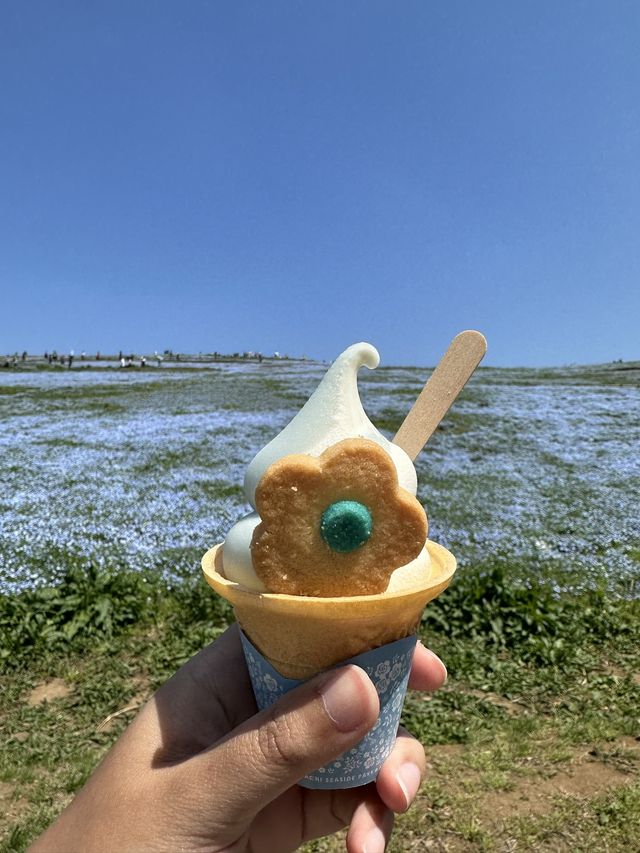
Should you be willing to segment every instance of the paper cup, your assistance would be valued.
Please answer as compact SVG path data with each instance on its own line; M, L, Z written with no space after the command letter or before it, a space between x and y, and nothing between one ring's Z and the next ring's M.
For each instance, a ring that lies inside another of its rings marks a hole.
M443 547L427 540L426 546L431 560L431 573L423 584L397 592L347 597L312 597L256 592L223 577L222 546L215 546L203 556L202 567L206 580L217 592L231 603L240 626L245 656L257 702L260 708L269 706L280 696L317 674L340 664L355 663L365 670L375 685L380 698L381 712L377 723L359 744L335 761L305 778L300 784L314 788L347 788L366 784L374 779L394 745L416 641L416 633L425 605L449 585L456 568L456 558Z
M376 688L380 703L380 714L375 725L358 744L334 761L306 776L299 784L307 788L322 789L339 789L360 786L375 780L384 761L390 753L394 745L407 687L417 637L413 635L369 651L341 663L346 664L353 663L365 670ZM250 677L257 704L260 709L268 707L280 697L301 684L302 680L290 679L281 675L241 632L241 638Z

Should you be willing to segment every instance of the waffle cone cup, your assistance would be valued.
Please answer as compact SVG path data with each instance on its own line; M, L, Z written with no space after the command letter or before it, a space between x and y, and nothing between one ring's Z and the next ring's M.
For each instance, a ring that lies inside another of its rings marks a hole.
M304 680L336 664L369 650L415 634L425 606L449 585L456 568L456 558L443 547L427 539L426 545L431 561L431 573L427 583L396 592L346 597L311 597L255 592L225 578L222 573L222 545L217 545L202 557L202 566L207 582L233 606L238 623L256 649L286 678Z

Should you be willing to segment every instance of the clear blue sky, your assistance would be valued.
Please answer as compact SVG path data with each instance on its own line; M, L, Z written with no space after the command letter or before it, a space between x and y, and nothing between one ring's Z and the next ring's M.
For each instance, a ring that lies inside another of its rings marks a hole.
M380 348L384 363L433 363L457 330L479 327L489 338L488 364L541 365L640 358L640 9L637 0L482 2L335 0L316 2L259 2L4 0L0 17L0 351L90 350L274 351L331 359L348 344L365 338Z

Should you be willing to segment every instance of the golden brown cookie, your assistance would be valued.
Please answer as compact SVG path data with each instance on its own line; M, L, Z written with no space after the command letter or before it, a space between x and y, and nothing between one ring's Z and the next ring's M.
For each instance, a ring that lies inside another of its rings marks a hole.
M328 448L319 458L297 453L287 456L270 465L256 488L256 508L262 519L254 534L250 547L255 571L270 592L323 597L376 594L385 590L392 572L417 557L425 544L428 528L426 513L416 498L399 485L395 465L383 447L368 439L347 439Z

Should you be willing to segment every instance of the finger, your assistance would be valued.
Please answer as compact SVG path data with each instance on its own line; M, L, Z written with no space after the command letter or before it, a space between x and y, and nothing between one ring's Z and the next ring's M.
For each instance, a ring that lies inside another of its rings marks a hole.
M412 667L408 685L410 689L421 690L435 690L443 686L447 679L447 669L438 656L418 641L413 658Z
M202 650L179 669L156 693L134 724L145 729L145 747L153 756L153 764L157 767L187 759L209 747L238 725L255 714L257 708L246 668L237 625L233 625L223 633L219 639Z
M180 766L173 781L179 788L188 785L194 796L202 798L202 806L215 822L222 815L234 841L260 810L311 771L334 759L357 743L375 723L379 713L379 701L374 687L364 671L352 664L321 675L295 689L239 727L221 742ZM214 789L217 795L214 803L210 802L210 793Z
M224 716L227 731L243 722L255 713L256 707L240 639L239 627L235 622L214 642L208 645L181 667L157 693L166 695L171 705L178 706L184 724L184 714L188 712L190 718L197 717L199 722L212 719L212 699L218 696L222 705L214 710Z
M251 825L249 848L257 853L266 850L275 850L279 853L296 850L304 843L320 837L332 835L350 824L355 811L365 799L380 799L373 784L347 789L324 790L303 788L297 784L291 787L259 813Z
M376 782L377 789L381 799L389 809L395 812L405 812L414 800L426 771L426 762L424 749L420 743L405 730L400 728L393 750L384 763L378 775Z
M296 786L303 796L303 806L305 811L304 834L302 841L308 841L331 834L350 825L356 810L364 800L370 800L379 799L374 782L368 785L344 789L322 790L307 789Z
M394 815L376 796L362 802L354 812L347 836L346 844L348 853L384 853L393 828Z

